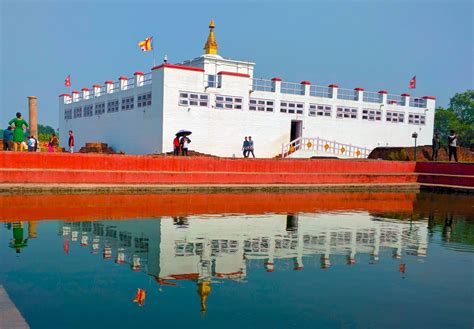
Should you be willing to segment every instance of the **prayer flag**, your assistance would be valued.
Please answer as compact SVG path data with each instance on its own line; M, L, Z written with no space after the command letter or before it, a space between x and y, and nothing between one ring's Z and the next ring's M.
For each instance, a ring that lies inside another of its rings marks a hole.
M409 88L411 89L415 89L416 87L416 76L415 76L410 80L409 84Z
M144 40L139 42L138 45L142 51L149 51L153 50L152 41L153 37L149 37Z

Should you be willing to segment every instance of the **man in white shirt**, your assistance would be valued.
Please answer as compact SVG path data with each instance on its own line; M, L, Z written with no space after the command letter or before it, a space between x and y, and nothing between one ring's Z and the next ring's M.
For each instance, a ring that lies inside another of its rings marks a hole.
M458 163L457 150L457 136L454 130L452 130L451 129L450 134L448 137L448 148L449 160L450 162L453 155L456 163L457 161Z

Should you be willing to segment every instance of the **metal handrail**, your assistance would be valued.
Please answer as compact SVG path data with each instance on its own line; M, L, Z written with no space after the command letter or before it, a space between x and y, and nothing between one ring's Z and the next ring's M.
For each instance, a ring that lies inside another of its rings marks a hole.
M350 144L346 144L317 137L300 137L286 144L282 144L282 148L281 157L284 158L295 152L300 150L317 151L322 151L334 154L335 155L350 157L355 158L367 158L372 150L365 147L358 146Z

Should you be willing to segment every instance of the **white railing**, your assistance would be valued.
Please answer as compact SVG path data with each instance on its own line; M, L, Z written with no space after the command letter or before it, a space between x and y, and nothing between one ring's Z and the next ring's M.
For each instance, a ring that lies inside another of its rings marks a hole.
M331 98L331 92L329 87L313 85L311 85L310 88L310 96L317 97L327 98Z
M152 74L151 72L149 73L144 74L143 81L143 85L147 85L152 83Z
M382 99L381 94L380 94L376 92L372 92L364 91L363 94L363 101L366 102L377 103L381 103L382 101Z
M114 93L120 91L120 82L114 82L112 86L112 93Z
M126 86L127 91L129 89L131 89L135 87L135 78L129 78L127 81Z
M387 104L394 105L405 105L404 97L400 96L402 95L397 95L389 94L387 96Z
M348 157L355 158L367 158L372 150L367 148L348 144L341 143L324 139L317 137L306 138L300 137L290 142L282 145L281 157L284 158L297 151L303 150L308 151L321 151L332 154L337 157L338 156Z
M358 91L351 89L345 89L339 88L337 93L337 97L338 99L349 100L357 100Z
M304 95L304 90L303 85L297 83L287 82L282 82L281 85L281 93L287 94Z
M414 97L415 98L410 98L410 101L409 106L412 107L418 107L422 108L426 107L426 100L422 98L418 98Z
M275 92L274 85L273 81L265 79L259 78L255 78L253 79L252 80L252 85L251 90L257 91L274 92Z

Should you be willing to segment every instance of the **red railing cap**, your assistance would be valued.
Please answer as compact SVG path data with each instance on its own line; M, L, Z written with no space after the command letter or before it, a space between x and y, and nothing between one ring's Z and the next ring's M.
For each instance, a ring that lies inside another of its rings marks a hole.
M79 94L79 91L74 90L73 92L72 90L72 94Z
M89 88L83 88L80 90L85 91L89 91Z
M115 83L111 80L108 80L103 83L107 84L111 84Z
M138 71L133 74L135 75L144 75L144 73L139 71Z
M275 77L270 80L272 81L281 81L283 80L279 77Z
M309 81L301 81L300 84L305 85L311 85L311 82Z
M408 93L404 93L400 95L404 97L408 97L411 95Z
M421 98L425 99L436 100L436 97L434 96L424 96Z
M101 88L101 85L98 84L94 84L93 87L96 88Z
M216 74L221 75L225 75L241 77L245 77L247 78L251 76L248 74L233 72L225 71L221 71Z
M330 88L338 88L338 85L336 84L331 84L327 86Z
M386 90L381 90L377 92L380 94L388 94L388 91Z
M128 80L128 77L124 76L120 76L119 79L120 80Z
M62 93L64 94L60 94L59 97L71 97L71 95L66 93Z
M355 88L354 89L354 90L359 91L364 91L365 89L361 87L357 87Z
M185 70L201 72L204 72L204 69L196 67L187 66L183 65L169 64L160 64L162 65L152 67L152 70L155 70L163 68L171 68Z

